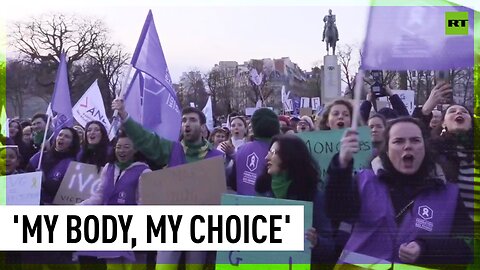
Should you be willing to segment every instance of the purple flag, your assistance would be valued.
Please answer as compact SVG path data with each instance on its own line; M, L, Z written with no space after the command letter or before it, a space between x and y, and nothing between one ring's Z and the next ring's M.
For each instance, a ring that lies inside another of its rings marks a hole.
M72 104L71 106L70 92L68 82L68 73L67 68L66 57L65 53L61 53L59 67L57 72L54 90L52 97L51 105L51 109L54 114L53 123L54 129L54 133L58 134L59 130L64 127L72 127L73 125Z
M473 12L470 8L455 6L413 6L409 7L391 6L371 6L367 31L362 58L362 69L371 70L383 69L388 70L444 70L468 67L472 67L474 62ZM446 12L468 12L468 35L446 35Z
M142 113L143 103L142 99L143 93L143 84L144 86L143 77L140 71L136 71L124 97L125 108L128 112L130 117L137 122L142 123Z
M177 99L176 94L172 86L171 79L158 35L155 26L151 9L147 17L134 54L131 62L132 66L143 73L138 75L143 77L143 83L141 87L143 102L138 104L142 109L142 117L141 124L146 128L169 140L177 141L179 137L181 125L181 116L180 105Z

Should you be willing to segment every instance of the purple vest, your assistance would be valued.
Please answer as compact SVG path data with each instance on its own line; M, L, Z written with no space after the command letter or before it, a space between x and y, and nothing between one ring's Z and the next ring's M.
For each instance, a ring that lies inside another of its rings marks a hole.
M106 174L106 180L103 193L103 205L137 205L136 197L138 185L138 181L140 176L145 169L149 169L147 165L142 163L129 168L121 174L120 178L115 183L114 174L115 169L115 165L109 162Z
M172 151L170 157L169 164L168 162L168 167L173 167L185 164L187 163L183 147L180 142L172 142ZM206 155L204 159L207 159L212 158L217 156L221 156L225 155L220 151L215 149L210 149Z
M416 196L413 203L405 212L401 223L397 226L395 219L395 213L391 201L388 187L378 179L372 170L363 170L358 177L358 186L361 202L361 208L350 238L344 248L344 252L353 252L389 261L399 262L398 253L400 245L428 235L439 235L448 236L450 232L457 205L458 190L456 186L452 184L426 190ZM348 259L341 257L339 263L366 264L370 263L358 257L352 261L353 256Z
M43 178L41 186L41 195L40 204L52 204L58 190L70 163L75 158L66 158L61 160L55 165L51 168L49 172L44 172ZM38 166L40 155L38 151L30 160L30 164L34 169ZM43 159L45 160L47 153L48 152L44 152Z
M254 141L245 144L238 149L235 159L236 169L237 193L239 195L247 195L254 196L256 195L255 188L255 182L257 178L263 171L266 163L265 158L268 152L269 148L269 143L261 141Z

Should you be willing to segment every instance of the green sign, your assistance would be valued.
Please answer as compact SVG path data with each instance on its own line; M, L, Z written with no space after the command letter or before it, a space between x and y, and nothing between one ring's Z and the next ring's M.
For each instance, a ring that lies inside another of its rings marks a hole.
M286 269L299 270L310 270L310 265L311 251L309 242L305 239L304 251L251 251L221 251L217 252L216 265L216 270L246 270L263 269L282 270ZM312 226L312 210L313 206L311 202L260 197L235 195L231 194L223 194L221 201L222 205L304 205L304 225L305 231Z
M448 35L468 35L468 12L445 12L445 34Z
M334 155L339 152L341 145L340 141L343 136L345 129L339 130L332 130L298 133L297 135L305 142L313 157L318 163L322 179L326 179L326 173L331 160ZM354 155L354 169L358 170L362 168L368 167L370 161L372 156L371 131L368 127L361 127L357 129L359 134L360 144L360 151Z

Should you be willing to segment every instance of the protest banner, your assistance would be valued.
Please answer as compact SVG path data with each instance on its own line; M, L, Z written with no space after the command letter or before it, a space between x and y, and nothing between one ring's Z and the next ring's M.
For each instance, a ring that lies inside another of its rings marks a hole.
M344 128L340 130L331 130L299 133L297 134L306 144L310 152L319 165L322 179L325 179L327 170L331 160L334 155L339 152L341 146L340 141L345 131ZM354 155L354 169L356 170L367 167L372 154L371 133L369 127L361 127L357 129L359 135L360 151Z
M311 251L308 240L305 240L303 251L278 251L272 252L266 251L221 251L217 252L216 263L216 269L221 270L236 269L240 270L251 269L269 269L310 269ZM312 212L313 206L311 202L279 199L263 197L244 196L229 194L224 194L221 201L223 205L304 205L304 229L305 231L312 226Z
M301 108L310 108L310 98L308 97L301 97Z
M310 107L314 110L318 111L321 106L320 99L320 97L313 97L311 100L312 106Z
M97 190L101 182L101 181L97 166L72 161L69 165L58 191L54 199L53 204L60 205L71 205L79 203L88 198Z
M217 157L183 165L142 174L139 185L139 191L141 204L148 205L216 205L220 204L221 194L226 192L226 183L224 165L224 159L221 157Z
M0 180L5 183L5 197L3 197L3 191L0 195L0 204L13 205L39 205L40 201L41 182L42 178L42 172L35 172L31 173L28 173L3 176Z

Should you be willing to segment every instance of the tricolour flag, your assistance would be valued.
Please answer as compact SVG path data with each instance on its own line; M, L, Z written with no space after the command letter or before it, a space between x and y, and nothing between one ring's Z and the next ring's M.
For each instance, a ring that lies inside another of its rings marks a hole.
M70 92L68 82L68 73L67 68L66 57L65 53L61 53L59 67L57 72L54 90L52 97L51 105L51 109L54 115L53 124L54 130L54 134L58 134L61 128L66 127L73 127L73 119L71 101L70 96Z
M105 127L107 131L110 130L111 125L106 115L103 99L100 90L98 86L97 80L96 79L74 106L72 109L73 116L78 123L84 127L85 127L88 122L93 121L98 121L102 123Z
M362 70L444 70L468 67L472 67L474 62L474 41L473 37L474 11L468 8L459 6L448 6L448 2L440 0L436 1L429 1L427 6L371 6L367 31L362 58ZM379 1L372 1L372 5L382 4ZM461 27L466 31L458 32ZM439 6L431 6L436 4Z
M178 140L181 126L181 114L180 105L173 87L167 65L155 26L151 9L148 14L134 54L132 58L131 64L137 71L136 75L138 80L133 79L131 85L129 92L126 96L129 104L127 107L132 108L132 106L141 108L141 124L146 128L169 140ZM128 111L136 114L139 108L128 110ZM130 91L140 91L134 94Z

